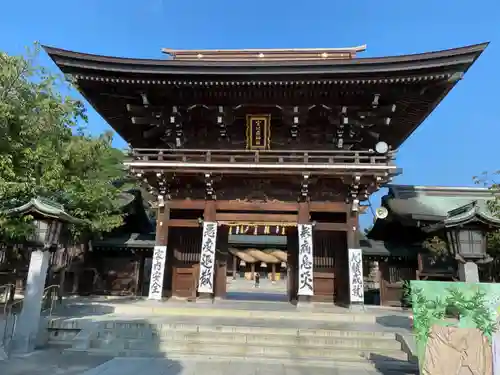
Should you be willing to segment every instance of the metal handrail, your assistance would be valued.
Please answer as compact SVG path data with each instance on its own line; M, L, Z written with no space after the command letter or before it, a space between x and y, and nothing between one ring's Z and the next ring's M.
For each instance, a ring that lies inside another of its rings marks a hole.
M0 285L0 295L2 295L5 291L5 299L4 304L6 304L14 298L15 291L16 285L12 283L6 283L8 284Z
M7 335L9 319L10 311L10 306L17 304L18 301L12 303L15 297L15 291L16 285L11 283L0 286L0 292L5 291L5 299L3 309L4 326L1 344L7 354L6 345L7 347L7 339L8 335ZM17 318L15 318L13 326L16 324ZM10 336L12 336L13 328Z
M49 311L49 315L52 315L53 311L55 307L56 303L61 304L62 302L62 295L60 289L60 285L53 284L44 289L44 292L41 312Z
M9 337L12 339L16 328L18 316L17 307L20 306L19 313L22 309L22 305L25 299L24 297L14 302L9 304L8 301L4 304L3 315L5 320L2 341L3 346L8 355L7 344L7 338ZM49 310L49 316L52 315L54 308L56 303L62 303L62 296L60 292L60 285L54 285L49 286L45 288L43 293L42 302L41 313ZM10 330L10 334L8 336L7 334L10 316L12 316L14 320Z

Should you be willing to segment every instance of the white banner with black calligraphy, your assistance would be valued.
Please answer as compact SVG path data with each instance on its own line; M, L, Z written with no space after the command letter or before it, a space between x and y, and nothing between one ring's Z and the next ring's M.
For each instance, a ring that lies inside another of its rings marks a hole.
M167 246L155 246L153 255L151 271L150 280L148 299L161 300L163 295L163 286L165 266L167 254Z
M204 222L203 226L202 245L200 257L200 268L198 284L198 293L213 293L213 288L215 265L216 246L217 230L217 222Z
M350 302L359 303L364 303L364 293L363 274L362 251L361 249L348 249L349 273L350 300Z
M313 252L312 229L312 224L298 224L299 247L298 262L298 295L309 296L314 296L313 281Z

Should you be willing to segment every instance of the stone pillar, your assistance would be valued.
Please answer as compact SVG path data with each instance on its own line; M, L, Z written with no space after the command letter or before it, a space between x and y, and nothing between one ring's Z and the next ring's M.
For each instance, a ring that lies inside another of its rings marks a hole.
M479 277L478 266L476 263L468 261L468 262L463 263L459 263L459 275L460 281L466 282L469 283L478 283L479 281Z
M274 263L272 263L271 268L272 268L271 275L271 281L274 283L276 280L276 264Z
M310 302L314 293L313 278L314 280L313 259L312 227L310 220L309 206L308 202L300 202L298 212L298 235L299 239L298 258L298 288L297 293L299 302Z
M149 288L148 299L157 300L161 300L163 297L163 289L164 285L165 269L167 263L168 223L170 211L166 201L163 206L158 207L156 226L156 237L151 270Z
M214 200L207 200L205 204L204 213L204 218L201 249L200 258L200 265L198 279L198 292L200 298L212 298L214 295L214 286L215 280L214 276L215 272L217 233L216 210L216 205Z
M364 293L363 270L362 251L359 242L359 237L357 233L359 226L358 212L351 212L348 221L348 230L347 234L348 252L349 288L349 304L351 308L358 309L364 309Z
M22 310L17 322L13 340L12 351L18 353L28 353L34 350L40 326L42 303L50 257L50 251L37 250L32 252L30 261L24 300Z

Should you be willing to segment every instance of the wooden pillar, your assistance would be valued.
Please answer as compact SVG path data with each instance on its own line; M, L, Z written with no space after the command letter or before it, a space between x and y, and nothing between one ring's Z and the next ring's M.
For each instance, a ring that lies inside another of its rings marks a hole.
M309 202L299 202L298 207L298 224L310 224L310 215ZM298 302L310 302L311 300L311 296L307 296L299 295L298 298ZM300 270L298 268L296 272L297 284L297 288L298 286L300 274ZM300 259L297 264L297 267L299 267L300 261ZM312 273L311 277L313 278L314 271L310 272ZM298 249L299 251L300 253L300 249Z
M276 281L276 264L274 263L273 262L271 266L272 270L271 277L271 281L274 282Z
M228 249L228 245L229 227L224 225L218 227L217 236L217 247L216 258L214 287L214 293L215 297L223 298L226 296L227 288L227 267Z
M296 227L288 227L287 230L287 289L289 301L292 302L296 300L298 287L297 288L298 280L298 231Z
M359 220L358 213L356 212L351 212L349 213L348 214L348 224L347 239L348 247L351 248L359 248L359 236L357 235L359 224Z
M251 263L251 280L254 280L255 278L255 263Z
M169 232L168 223L170 216L170 210L168 206L168 201L165 201L165 205L161 207L158 207L157 213L156 230L156 239L155 244L159 246L167 246L168 242L168 234Z
M136 285L136 296L142 296L143 294L143 287L144 273L144 269L145 257L143 252L142 252L138 255L138 259L136 265L136 281L135 279Z
M204 213L203 215L204 221L215 222L216 220L216 201L214 200L206 200L204 209Z
M66 266L62 268L60 272L59 287L60 292L61 296L65 296L66 294L65 286L66 276L66 270L68 266Z
M236 278L237 266L238 268L237 263L237 259L239 259L235 256L237 255L232 254L233 264L232 266L233 270L233 280L237 279Z

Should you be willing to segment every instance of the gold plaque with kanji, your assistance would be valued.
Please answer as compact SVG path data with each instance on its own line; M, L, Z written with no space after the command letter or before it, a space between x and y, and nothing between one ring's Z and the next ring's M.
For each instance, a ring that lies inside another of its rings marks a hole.
M270 149L270 123L271 115L247 115L247 149L253 150L258 149Z

